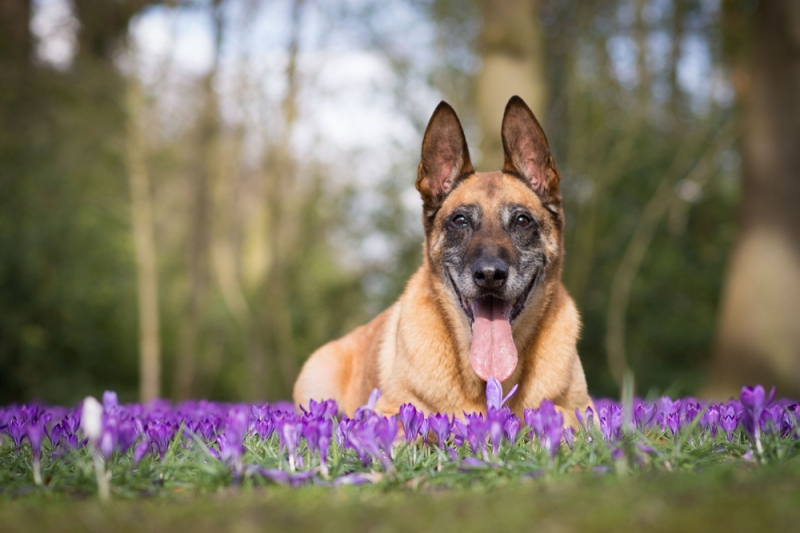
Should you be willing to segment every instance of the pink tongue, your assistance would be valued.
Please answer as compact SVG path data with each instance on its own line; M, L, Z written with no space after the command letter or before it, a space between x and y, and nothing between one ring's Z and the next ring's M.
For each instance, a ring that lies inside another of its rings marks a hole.
M487 381L492 376L502 382L511 375L517 364L517 351L513 341L510 321L511 303L490 297L472 300L471 307L474 318L472 331L473 335L470 356L470 362L473 369L480 378Z

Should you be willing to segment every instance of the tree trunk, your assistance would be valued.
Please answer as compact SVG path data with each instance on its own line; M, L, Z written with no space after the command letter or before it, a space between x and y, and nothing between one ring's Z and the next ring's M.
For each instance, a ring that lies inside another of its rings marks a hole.
M744 186L738 238L731 257L720 309L718 333L710 383L704 393L710 397L724 398L738 393L741 385L759 383L766 386L777 385L779 394L797 397L800 393L800 207L800 46L800 4L793 0L760 1L756 12L753 51L746 84L738 83L739 93L746 107L747 128L743 144Z
M12 64L20 66L24 66L28 64L31 55L32 41L30 29L31 0L0 0L0 64L5 66Z
M193 162L190 168L190 182L191 208L187 263L189 285L185 320L182 325L180 342L175 371L173 396L179 400L191 398L196 377L197 362L203 347L203 327L209 289L213 207L211 190L220 162L220 129L219 106L214 86L216 82L222 41L223 21L221 9L222 0L214 0L212 4L214 51L214 62L202 81L202 110L198 120Z
M71 0L80 25L77 36L78 48L78 57L82 59L99 59L109 63L113 62L115 53L126 37L129 23L134 16L150 5L163 2L161 0Z
M480 39L480 54L482 61L482 68L476 79L478 117L482 131L480 169L485 171L501 169L503 162L503 153L501 137L501 122L505 106L512 95L520 95L541 121L543 113L546 90L542 33L538 23L537 10L539 4L537 0L486 0L483 4L484 27Z
M284 74L287 87L281 105L283 127L278 141L266 149L267 156L264 163L265 187L265 232L267 244L263 250L265 269L258 293L263 304L260 313L253 322L248 357L251 374L251 394L254 399L262 399L267 396L278 398L290 396L299 368L294 346L289 280L293 261L293 250L296 246L297 227L296 214L291 208L297 199L297 163L292 153L291 140L298 114L298 97L301 81L297 67L300 47L300 35L305 0L292 0L290 33L287 49L287 62Z
M140 380L140 400L144 402L157 398L160 393L160 346L157 271L149 177L147 172L144 135L142 121L143 107L141 87L136 77L130 77L128 91L128 120L126 150L126 161L131 192L131 207L136 256L139 316Z

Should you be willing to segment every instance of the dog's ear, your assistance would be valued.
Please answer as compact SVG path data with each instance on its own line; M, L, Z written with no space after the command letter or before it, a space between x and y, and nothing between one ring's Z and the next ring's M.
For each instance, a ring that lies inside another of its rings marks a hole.
M506 107L502 124L502 139L504 151L504 164L503 171L516 174L528 181L534 190L547 202L557 201L559 197L559 187L560 175L556 167L544 132L531 110L519 96L513 96L509 101Z
M421 159L418 169L418 176L415 184L423 199L426 218L434 214L454 185L457 177L474 172L470 158L466 139L458 117L450 105L442 100L435 110L429 122L423 139Z

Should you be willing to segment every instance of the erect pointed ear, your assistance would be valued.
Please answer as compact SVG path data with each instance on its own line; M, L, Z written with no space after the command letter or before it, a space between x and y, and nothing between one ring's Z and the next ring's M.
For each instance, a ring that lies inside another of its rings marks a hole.
M506 107L502 124L502 139L504 151L504 164L503 171L517 174L529 182L533 189L538 192L544 201L555 201L559 199L559 187L560 175L556 167L544 132L531 110L519 96L513 96L509 101Z
M442 100L435 110L429 122L423 139L421 159L418 169L418 176L415 184L423 199L426 218L435 212L451 190L459 176L474 172L469 153L466 138L456 113L450 105Z

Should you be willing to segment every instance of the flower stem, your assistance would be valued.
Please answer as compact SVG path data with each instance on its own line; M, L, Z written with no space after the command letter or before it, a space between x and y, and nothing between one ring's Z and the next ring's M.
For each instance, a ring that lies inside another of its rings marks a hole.
M34 481L37 486L42 486L43 482L42 481L40 461L39 459L34 459L32 464L33 468L33 473Z
M105 462L101 454L94 450L93 451L94 464L99 496L101 501L106 501L110 500L110 472L106 473L105 468Z
M760 437L760 430L758 426L759 425L756 425L755 432L755 441L756 447L758 454L760 460L763 461L763 449Z

